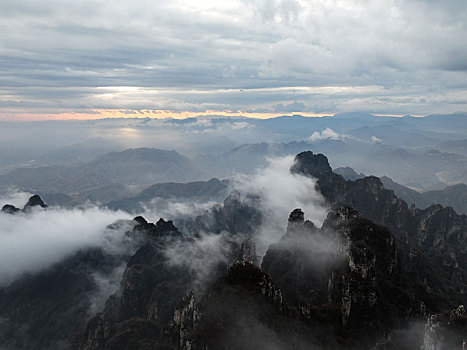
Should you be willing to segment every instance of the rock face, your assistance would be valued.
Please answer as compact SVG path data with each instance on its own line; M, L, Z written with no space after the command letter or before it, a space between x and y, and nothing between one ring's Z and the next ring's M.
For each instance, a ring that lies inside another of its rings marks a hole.
M467 334L467 314L464 305L460 305L449 313L430 315L426 322L423 340L422 350L433 350L464 349L467 347L467 343L465 334Z
M159 341L158 348L171 348L179 350L188 350L193 349L194 333L195 327L197 326L200 315L198 308L196 304L195 297L192 291L188 290L185 296L177 303L173 317L161 334L161 340Z
M241 234L247 235L252 234L261 222L262 216L259 210L258 198L252 197L242 198L238 191L234 191L224 200L223 205L216 205L210 210L190 221L180 222L185 231L194 233L203 232L209 232L217 234L226 231L234 235Z
M321 313L318 307L327 304L334 310L338 309L339 321L332 324L336 328L341 328L350 334L349 339L358 343L360 348L369 348L394 330L402 327L403 323L424 317L424 304L414 296L409 271L401 265L395 240L387 228L360 217L358 212L348 207L343 207L330 212L321 229L315 227L303 219L303 213L298 209L294 210L290 216L287 232L279 243L271 246L264 257L262 267L265 272L269 274L288 302L310 317L317 317L313 313Z
M347 181L339 175L333 173L324 155L316 155L311 152L304 152L297 155L291 171L316 178L318 188L327 200L331 207L336 208L343 206L349 206L355 209L363 216L379 224L387 226L394 236L403 253L401 258L406 266L415 266L412 272L417 280L421 281L425 304L432 310L439 311L452 305L465 303L467 290L467 216L458 214L451 208L434 205L422 210L408 207L406 203L395 195L393 191L385 189L378 178L372 176L352 181ZM452 290L448 291L445 287L449 285Z
M278 243L270 246L263 259L262 268L275 282L290 302L297 305L302 301L307 302L326 303L328 275L337 262L337 242L333 242L333 237L327 237L309 221L304 221L304 214L300 209L296 209L290 215L286 233Z
M155 224L149 223L142 217L137 217L133 220L137 223L130 234L145 234L149 239L129 260L121 281L120 289L108 299L103 312L99 313L89 322L80 349L122 349L135 347L140 348L151 348L155 343L159 335L160 330L164 327L172 316L175 305L189 287L190 277L189 273L180 267L168 265L164 249L173 242L182 238L181 234L171 221L160 220Z
M89 312L93 306L93 296L99 294L99 289L92 275L93 273L104 274L108 273L121 264L121 258L117 259L106 254L101 249L89 249L80 252L44 271L34 275L27 275L8 286L0 288L0 349L36 349L40 350L53 349L74 349L78 347L89 316Z
M241 246L242 256L242 261L248 262L256 266L259 264L259 258L256 253L256 247L253 236L249 236L248 238L244 240Z
M213 283L203 295L198 303L192 303L193 299L185 297L180 304L184 306L181 310L177 309L175 313L174 320L168 327L167 332L158 349L236 349L273 348L290 349L294 348L294 341L299 333L305 335L309 328L296 319L299 315L295 312L288 312L279 290L275 288L270 278L257 267L248 262L239 262L229 267L225 275ZM188 331L179 336L178 320L180 315L190 315L184 319L189 321Z

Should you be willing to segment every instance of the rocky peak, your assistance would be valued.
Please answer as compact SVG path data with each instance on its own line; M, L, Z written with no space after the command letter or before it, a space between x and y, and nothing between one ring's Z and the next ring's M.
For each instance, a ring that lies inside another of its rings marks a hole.
M142 216L138 216L134 218L133 221L140 225L146 225L148 224L147 220L143 217Z
M314 154L310 151L299 153L295 158L294 164L291 169L291 172L313 177L319 179L334 174L329 164L327 157L322 154Z
M150 236L154 238L163 239L180 238L183 236L178 229L171 220L166 221L162 218L159 219L156 224L147 222L145 218L141 216L137 216L132 220L135 225L133 229L129 234L132 235L137 235L143 233Z
M228 206L234 204L235 204L241 201L241 195L239 191L238 190L234 190L228 195L224 201L224 206Z
M329 212L323 224L323 229L329 231L340 231L345 224L350 220L358 218L360 216L359 212L350 207L341 207L336 209Z
M317 179L316 188L325 198L332 207L337 207L341 206L345 203L344 198L346 190L346 180L341 176L334 173L329 164L327 157L321 154L314 155L311 151L299 153L295 158L294 163L290 169L290 172Z
M310 221L304 219L304 213L300 208L296 208L298 209L293 210L289 216L286 234L286 236L306 235L311 234L316 228L314 224Z
M43 201L40 196L36 194L36 195L31 196L26 204L25 203L24 210L31 207L35 207L39 206L43 208L46 208L47 206Z
M199 317L199 313L196 306L194 293L189 289L186 294L176 305L173 319L169 324L168 329L164 330L163 335L167 334L171 336L166 339L173 343L175 340L175 348L181 350L188 350L192 349L193 337L193 332Z
M24 206L22 211L27 213L30 212L33 207L37 207L46 208L47 206L43 201L39 195L32 195ZM21 211L21 210L13 205L9 204L7 204L2 207L1 212L4 213L9 214L13 214Z
M167 233L173 234L174 233L179 233L178 229L175 227L172 220L165 221L163 218L160 218L157 222L155 226L156 228L156 230L159 235L163 235Z
M241 246L242 256L242 261L245 261L250 263L256 266L258 266L259 263L259 259L256 253L256 245L252 236L251 235L243 241Z
M283 298L280 290L279 290L274 286L270 277L262 271L259 267L255 266L249 262L244 261L242 262L238 262L232 265L228 268L226 276L225 276L227 283L240 286L251 292L259 293L270 299L271 302L281 304Z
M13 214L21 210L13 205L7 204L3 206L1 210L2 213L11 214Z
M295 223L303 223L304 221L304 215L303 211L299 208L293 210L289 216L288 222L290 223L294 222Z

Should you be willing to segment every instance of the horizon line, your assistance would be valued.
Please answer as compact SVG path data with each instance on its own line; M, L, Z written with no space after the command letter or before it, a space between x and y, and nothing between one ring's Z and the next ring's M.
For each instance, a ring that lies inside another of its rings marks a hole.
M272 119L280 117L289 117L298 116L310 118L333 117L340 114L369 114L378 117L402 117L406 116L419 117L424 117L428 115L399 114L395 113L375 113L363 111L324 113L304 112L297 111L291 112L248 111L211 110L201 111L187 111L140 109L123 109L92 109L80 111L76 111L36 112L32 113L24 112L0 113L0 120L5 121L19 121L86 120L127 119L178 119L180 120L199 117L226 117L256 119ZM459 114L464 112L455 112Z

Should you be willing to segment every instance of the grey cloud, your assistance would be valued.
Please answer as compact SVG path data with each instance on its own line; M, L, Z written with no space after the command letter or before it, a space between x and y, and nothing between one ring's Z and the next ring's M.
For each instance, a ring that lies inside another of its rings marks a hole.
M274 98L267 94L254 95L258 100L236 94L223 94L216 90L223 87L245 89L250 87L373 85L386 86L390 96L426 95L429 86L444 94L450 95L452 83L467 91L465 66L460 60L466 53L465 6L460 2L413 1L347 2L334 3L268 0L256 2L235 1L213 5L208 2L186 4L168 1L154 2L98 1L63 2L48 0L39 5L33 1L5 1L2 5L0 51L0 82L16 99L4 99L6 107L40 100L45 107L62 107L71 104L80 108L129 108L139 104L139 108L216 108L271 109L276 105L299 100L308 108L317 104L278 92ZM197 88L214 89L211 95L177 95L166 92L162 103L156 98L134 97L104 102L92 99L98 86L137 86L149 88ZM329 94L321 97L331 109L349 110L353 101ZM395 104L389 107L398 111L415 112L432 107L436 112L443 108L442 102L433 102L428 107L415 104ZM57 99L46 97L54 94L53 87L73 87L84 91L73 95L72 89L63 91ZM27 93L23 89L33 85L43 90ZM372 105L367 98L367 108L377 110L382 107L377 104ZM458 76L452 76L449 71L455 71ZM371 97L363 92L360 97ZM14 93L14 86L21 88Z
M305 111L306 109L305 105L302 103L295 101L294 102L285 106L281 104L274 106L274 111L277 112L281 113L284 112L290 112Z

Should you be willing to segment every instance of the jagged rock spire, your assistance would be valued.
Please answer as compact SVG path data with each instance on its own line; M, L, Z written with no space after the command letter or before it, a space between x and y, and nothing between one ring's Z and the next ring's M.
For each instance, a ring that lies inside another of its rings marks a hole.
M288 222L290 223L293 222L298 222L303 223L304 221L304 215L303 211L299 208L293 210L289 216Z
M36 194L36 195L31 196L28 201L25 205L23 210L27 210L28 208L35 207L40 206L38 207L46 208L47 206L43 201L40 196Z
M251 263L256 266L260 265L259 264L259 259L256 253L256 246L254 240L252 236L249 236L248 238L244 240L241 246L242 254L242 261L250 262Z

